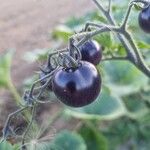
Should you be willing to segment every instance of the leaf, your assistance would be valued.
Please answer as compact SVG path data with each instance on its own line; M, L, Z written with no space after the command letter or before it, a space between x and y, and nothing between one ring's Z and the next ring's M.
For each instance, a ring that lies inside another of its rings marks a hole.
M55 138L52 142L52 145L57 148L61 150L86 150L86 146L84 141L82 137L79 134L75 133L65 130L63 131L62 131L58 134L57 134Z
M125 103L127 108L128 108L129 111L136 112L142 110L146 110L147 108L145 104L143 99L142 98L139 93L136 93L125 97L124 100Z
M113 92L119 95L129 94L137 91L142 87L146 86L148 82L148 78L134 66L129 62L125 61L110 61L108 62L104 62L102 66L105 72L106 79L107 77L107 86L109 86Z
M74 32L75 31L82 31L80 30L84 29L86 22L94 22L98 23L101 22L106 23L106 19L102 16L100 16L98 11L95 11L88 13L83 17L72 17L67 20L64 25L60 25L54 29L54 31L52 33L52 37L54 38L64 40L62 41L66 42L68 41L68 37L70 37ZM98 37L100 39L97 41L100 41L102 45L106 46L106 44L110 46L110 41L109 37L110 38L109 34L106 34L106 36L102 34L102 36ZM107 39L107 42L104 40ZM108 41L109 39L109 43Z
M139 4L136 4L135 2L134 6L137 11L141 11L143 8L143 6Z
M138 41L140 42L137 42L139 48L142 49L150 49L150 44L146 43L142 41Z
M72 17L68 19L65 24L67 27L73 30L77 29L79 25L80 26L83 25L85 21L83 16L83 19L82 17L80 18Z
M85 23L89 21L91 22L95 21L99 21L105 23L107 22L105 18L104 17L100 15L99 11L95 11L85 14L85 16L83 17L77 17L79 18L75 17L72 17L67 20L65 24L66 26L73 30L75 30L79 29L79 25L80 27L81 25L83 30Z
M36 50L26 52L24 56L23 55L24 60L28 61L26 62L31 62L32 63L38 60L42 61L40 60L46 60L48 55L48 53L52 51L51 49L34 49Z
M83 128L80 128L79 132L82 137L83 137L85 141L87 146L87 150L92 150L94 147L94 150L106 150L108 149L107 142L106 138L105 138L99 130L96 129L98 128L95 128L84 125L84 126L81 127Z
M5 53L5 54L0 56L0 87L7 87L7 85L9 81L8 81L10 77L10 71L11 67L12 57L14 53L12 50L9 50L9 51Z
M143 122L140 123L135 120L131 120L127 118L121 118L117 120L115 120L115 122L110 123L107 129L103 130L103 133L108 140L110 146L110 150L115 150L119 148L117 147L120 147L119 150L125 149L128 150L130 146L134 148L136 149L134 150L149 150L150 145L149 140L150 135L149 128L150 120L148 121L147 119L146 123L143 124ZM148 115L149 117L150 115L150 114ZM149 120L150 118L150 117L148 118ZM144 116L143 119L145 118Z
M14 145L13 146L13 150L18 150L20 146L18 145L20 144L16 144Z
M11 144L6 141L1 143L0 144L0 150L15 150Z
M100 34L94 37L95 40L99 42L99 44L105 47L110 48L112 46L112 42L111 35L110 33L104 33Z
M121 116L125 115L126 111L126 110L123 103L119 97L115 96L111 93L110 92L107 88L102 87L102 91L97 99L91 104L87 106L80 108L66 108L65 112L68 116L69 115L79 118L86 119L91 119L106 120L110 120L115 119Z
M31 150L36 148L36 150L42 150L40 149L45 150L86 150L86 146L84 141L82 137L79 134L75 133L65 130L63 131L62 131L56 135L54 139L50 142L44 142L44 139L41 143L39 142L40 143L36 142L38 143L31 142L29 146L28 145L28 149L32 149Z
M90 18L87 20L95 21L99 21L106 24L107 22L105 18L105 17L102 16L99 12L100 11L95 11L88 14L89 16L90 14Z
M56 27L52 33L52 37L56 39L60 39L64 41L65 42L67 42L69 37L73 34L73 31L68 27L64 25L58 25L60 26Z
M43 142L43 140L40 144L40 142L38 143L30 142L30 143L27 148L29 150L61 150L61 149L54 147L56 148L53 148L50 142Z

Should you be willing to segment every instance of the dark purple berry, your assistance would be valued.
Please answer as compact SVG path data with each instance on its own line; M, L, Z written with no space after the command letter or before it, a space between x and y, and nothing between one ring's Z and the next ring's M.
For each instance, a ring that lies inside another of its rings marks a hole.
M101 62L102 56L102 48L97 41L93 40L89 40L83 44L80 48L80 51L82 56L82 60L90 62L95 65L99 64L100 60Z
M101 77L99 73L94 65L86 61L81 61L80 65L76 68L68 68L66 69L62 67L54 74L52 83L53 85L53 91L60 101L69 106L74 107L80 107L85 106L91 103L96 99L100 92L101 88Z
M143 9L142 10L139 15L138 21L139 19L139 24L142 30L147 33L150 33L150 4Z

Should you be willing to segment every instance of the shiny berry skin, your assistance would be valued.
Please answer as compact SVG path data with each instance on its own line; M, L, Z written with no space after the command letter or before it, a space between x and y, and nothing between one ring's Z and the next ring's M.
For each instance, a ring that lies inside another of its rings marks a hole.
M85 106L91 103L96 99L100 92L101 88L101 77L99 73L94 65L90 63L85 61L81 61L79 66L77 67L79 68L74 68L66 69L61 67L58 71L54 74L52 83L53 85L53 91L60 101L65 104L72 107L80 107Z
M140 12L138 20L139 20L139 24L142 30L147 33L150 33L150 4L147 6Z
M86 42L81 46L80 47L80 51L82 56L82 60L90 62L95 65L99 64L100 60L101 62L102 56L102 48L97 41L93 40L89 40Z
M49 74L42 71L41 72L39 75L39 79L42 79L45 75ZM48 90L52 90L52 86L51 82L50 82L47 87ZM41 81L41 85L44 85L47 81L48 78L45 79Z

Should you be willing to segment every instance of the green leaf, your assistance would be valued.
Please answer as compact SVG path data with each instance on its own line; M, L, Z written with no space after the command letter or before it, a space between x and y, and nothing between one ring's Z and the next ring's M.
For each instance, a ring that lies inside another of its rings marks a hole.
M23 57L25 61L26 59L27 62L31 62L32 63L38 60L43 61L41 60L46 60L48 55L48 53L52 52L52 50L50 49L34 49L36 50L26 52Z
M91 16L88 20L94 21L98 21L106 24L107 22L105 18L106 17L101 16L99 12L100 11L95 11L88 14Z
M77 29L79 26L83 25L85 21L84 18L80 18L72 17L68 19L65 24L67 27L73 30Z
M150 100L149 102L150 97L145 97L147 98L146 100L143 94L143 90L141 93L139 90L139 92L126 96L122 99L124 99L124 104L125 102L126 107L129 111L128 112L129 117L133 118L137 120L139 120L143 119L144 116L148 114L150 114L149 106L150 102Z
M95 40L99 42L102 46L109 48L112 46L112 42L111 35L110 33L102 33L104 34L100 34L94 37Z
M30 142L30 143L27 148L29 150L61 150L61 149L54 147L56 148L53 148L50 142L46 142L42 141L43 142L36 142L38 143Z
M91 22L95 21L97 22L99 21L105 23L107 22L105 18L104 17L100 15L99 11L94 11L89 13L88 12L85 16L81 17L76 18L78 17L72 17L67 20L65 24L66 26L73 30L75 30L79 29L79 28L81 25L83 30L84 27L86 22L90 21Z
M134 6L137 11L141 11L143 8L143 6L139 4L134 4Z
M11 63L12 61L13 51L11 50L5 53L5 54L0 56L0 87L7 87L7 85L9 81L8 81L10 77L10 73Z
M54 139L50 142L49 142L45 140L45 141L43 140L42 142L38 141L37 142L31 141L28 147L29 150L35 149L38 150L42 150L40 149L45 150L86 150L86 146L84 141L82 137L79 134L75 133L65 130L63 131L62 131L56 135Z
M56 39L60 39L64 41L65 42L67 42L69 37L73 34L72 30L68 27L64 25L58 25L60 26L56 27L52 33L52 37Z
M15 150L11 144L6 141L1 143L0 144L0 150Z
M83 128L80 128L79 132L82 137L83 137L85 141L87 146L87 150L93 150L91 149L98 150L108 150L107 141L106 139L98 129L97 131L97 128L92 127L84 125L84 126L81 127Z
M68 116L69 115L79 118L88 119L93 119L110 120L115 119L121 116L125 115L126 111L126 110L123 103L120 98L116 96L111 93L110 92L107 88L102 87L102 91L97 99L91 104L87 106L80 108L66 108L65 112Z
M138 47L141 49L150 49L150 44L146 43L142 41L138 41L140 42L137 42Z
M150 132L147 131L149 131L150 117L149 118L148 117L149 121L148 120L144 123L142 122L140 123L135 120L131 120L127 118L121 118L110 123L107 129L103 130L103 134L107 137L110 146L110 150L114 150L118 149L119 146L120 148L119 147L120 150L124 149L128 150L129 146L136 150L149 150L150 144L149 142ZM146 117L150 116L150 113L149 115ZM144 116L143 119L145 118Z
M19 144L15 144L14 146L13 144L13 150L18 150L20 146Z
M53 150L59 149L57 150L86 150L86 146L84 141L82 137L79 134L75 133L65 130L66 131L62 131L58 134L56 136L52 143L52 144L56 149Z
M137 91L142 87L146 86L148 82L148 78L133 65L129 62L125 61L111 61L107 62L104 62L103 65L102 65L105 72L105 75L107 79L107 86L109 86L113 92L119 95L129 94Z

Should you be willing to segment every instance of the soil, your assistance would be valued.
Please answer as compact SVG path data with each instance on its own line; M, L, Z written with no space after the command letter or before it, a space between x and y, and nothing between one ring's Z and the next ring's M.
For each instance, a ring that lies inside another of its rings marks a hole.
M57 0L55 1L49 0L0 0L0 54L4 53L8 49L16 49L12 64L11 74L13 82L17 88L21 87L23 80L33 75L38 69L38 64L34 63L27 63L23 58L25 52L33 50L39 48L49 48L53 46L53 42L50 41L49 36L49 32L53 30L59 23L63 23L65 19L71 16L75 16L76 17L81 16L95 7L91 0ZM0 107L2 103L3 104L0 108L0 115L1 113L0 122L0 126L3 126L5 121L8 114L16 109L12 102L12 98L9 91L5 90L1 90L0 95ZM47 106L42 106L42 108L45 107L45 112L42 112L42 115L40 116L41 120L50 114L52 115L60 108L60 104L54 104L51 109ZM54 124L54 128L59 129L63 129L61 128L67 127L64 120L58 119ZM74 128L70 124L67 128ZM71 121L73 125L75 121Z
M0 53L6 50L11 48L17 50L13 60L12 71L12 77L14 81L15 85L20 85L23 79L28 77L34 73L35 67L31 64L27 64L23 59L24 52L33 50L39 48L48 48L52 47L52 43L49 39L49 32L57 25L63 21L70 16L81 16L88 11L94 8L94 6L91 0L87 1L88 0L58 0L54 1L50 0L4 0L6 1L0 0L1 5L0 6Z

